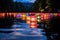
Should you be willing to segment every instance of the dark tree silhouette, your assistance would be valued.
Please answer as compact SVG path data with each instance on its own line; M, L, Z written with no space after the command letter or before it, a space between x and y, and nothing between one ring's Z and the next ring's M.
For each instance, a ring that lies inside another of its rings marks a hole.
M41 12L42 9L44 10L42 12L50 12L50 13L54 12L58 12L58 11L60 8L60 0L36 0L36 1L31 8L33 9L31 10L37 12Z
M0 0L0 12L6 12L13 11L13 1L11 0Z

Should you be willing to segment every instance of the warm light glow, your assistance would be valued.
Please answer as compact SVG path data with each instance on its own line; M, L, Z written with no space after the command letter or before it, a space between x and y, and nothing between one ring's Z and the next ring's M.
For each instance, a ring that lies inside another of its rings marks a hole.
M22 20L25 20L26 18L26 14L23 14L21 17Z
M5 17L5 13L3 13L3 17Z
M30 16L26 16L26 20L30 20Z
M4 18L5 17L5 13L0 13L0 18Z
M46 14L46 19L49 20L51 15L52 14Z
M29 24L30 24L30 16L26 16L26 23Z
M14 17L16 17L16 13L14 13Z
M41 16L41 20L43 21L44 19L44 14L39 15Z
M56 17L58 14L56 13L52 14Z
M46 19L46 14L44 14L44 19Z
M31 21L35 21L35 18L31 18Z
M27 24L30 24L30 21L26 21Z
M10 13L7 13L7 17L9 14Z
M8 14L11 16L11 13Z
M36 13L36 16L39 16L40 14L41 13Z
M31 23L33 25L37 23Z
M38 20L38 22L41 22L41 20Z
M30 16L31 20L30 18L30 28L37 28L37 18L34 14L34 16Z
M37 26L31 26L31 28L35 28Z

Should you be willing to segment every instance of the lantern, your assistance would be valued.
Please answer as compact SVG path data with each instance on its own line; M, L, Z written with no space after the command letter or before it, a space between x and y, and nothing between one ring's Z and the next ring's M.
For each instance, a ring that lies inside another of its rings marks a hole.
M30 19L30 28L37 28L37 17L34 15L33 17L31 14Z
M30 24L30 16L26 16L26 23L29 24Z
M41 22L41 17L39 16L37 16L37 21L40 22Z
M41 21L45 20L44 19L44 14L40 14L41 18Z

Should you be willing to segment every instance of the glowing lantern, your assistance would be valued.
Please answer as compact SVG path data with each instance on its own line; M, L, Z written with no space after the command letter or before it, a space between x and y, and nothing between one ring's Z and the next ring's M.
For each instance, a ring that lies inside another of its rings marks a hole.
M0 18L4 18L5 14L6 13L0 13Z
M41 21L45 20L44 19L44 14L40 14L41 18Z
M29 24L30 24L30 16L26 16L26 23Z
M48 14L48 12L46 15L46 19L49 20L51 15L52 14Z
M30 18L30 28L37 28L37 17L35 16L30 16L31 20Z
M56 13L52 14L56 17L58 14Z
M26 14L25 13L21 13L20 16L21 19L24 20L26 19Z
M12 14L13 13L9 13L10 18Z
M41 17L39 16L37 16L37 21L40 22L41 22Z
M46 14L44 14L44 18L46 21Z
M47 20L50 18L50 14L49 13L45 13L44 15L44 19Z
M7 17L9 14L10 13L7 13Z
M5 15L5 13L3 13L3 18Z
M37 19L37 17L35 16L30 16L31 20L30 18L30 21L36 21Z
M14 13L14 17L16 18L16 13Z

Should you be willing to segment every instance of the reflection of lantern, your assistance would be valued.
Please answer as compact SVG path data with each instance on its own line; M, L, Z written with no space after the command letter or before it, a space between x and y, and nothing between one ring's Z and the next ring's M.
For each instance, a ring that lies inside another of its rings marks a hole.
M26 23L29 24L30 24L30 16L26 16Z
M37 17L35 16L30 16L31 20L30 18L30 28L37 28Z

